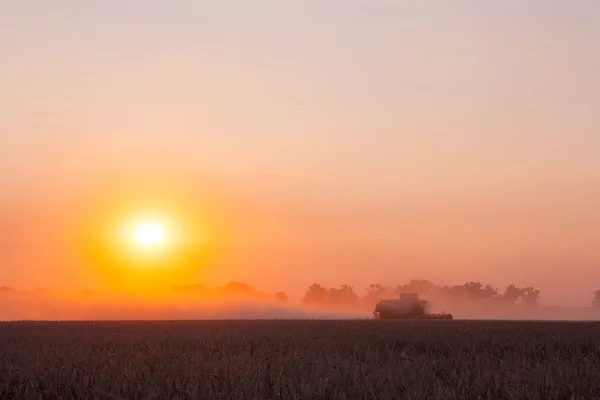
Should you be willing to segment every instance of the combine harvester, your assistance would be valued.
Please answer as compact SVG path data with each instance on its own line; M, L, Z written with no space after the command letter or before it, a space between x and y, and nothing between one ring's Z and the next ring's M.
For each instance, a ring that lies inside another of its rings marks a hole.
M376 318L381 319L420 320L452 320L454 315L445 313L437 314L429 314L424 311L429 301L423 300L419 300L417 293L402 293L398 299L386 299L377 303L373 313Z

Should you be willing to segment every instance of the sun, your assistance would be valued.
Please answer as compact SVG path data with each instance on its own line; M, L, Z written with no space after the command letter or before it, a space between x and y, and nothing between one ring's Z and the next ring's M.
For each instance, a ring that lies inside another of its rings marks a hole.
M168 184L155 190L136 187L137 182L130 182L127 188L121 192L115 189L109 190L98 199L88 199L81 216L73 219L74 224L69 231L69 237L73 242L74 254L82 266L98 278L99 285L112 291L126 293L142 293L154 296L163 290L169 291L171 286L203 279L213 273L215 265L228 258L230 253L224 250L230 246L229 221L221 203L214 200L204 192L191 194L189 188L179 189Z
M134 236L136 242L141 245L145 247L151 247L156 246L160 244L164 241L164 229L160 224L152 222L146 222L141 224L135 229Z

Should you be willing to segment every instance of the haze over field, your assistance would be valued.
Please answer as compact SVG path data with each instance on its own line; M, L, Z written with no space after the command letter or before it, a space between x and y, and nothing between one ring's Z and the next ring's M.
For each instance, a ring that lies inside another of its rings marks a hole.
M278 1L105 1L99 2L22 0L0 4L0 284L18 291L0 295L1 312L21 315L48 306L85 318L90 308L71 308L94 302L64 294L90 290L102 294L102 307L118 298L119 307L142 307L167 318L188 315L170 306L171 287L199 283L216 289L236 280L272 295L282 290L289 298L285 306L275 298L267 300L277 316L309 312L298 307L309 285L352 285L359 291L371 283L401 284L412 279L426 279L447 287L478 281L503 289L510 285L540 289L540 304L589 307L600 282L600 135L600 2L589 0L558 2L535 0L421 2L337 0L284 2ZM34 300L37 287L61 293L59 303ZM7 296L21 296L20 306L9 307ZM180 298L175 303L191 307L193 300ZM263 307L246 300L243 307Z
M154 293L123 293L91 290L63 292L39 289L34 291L19 291L6 287L0 287L0 320L137 320L236 319L379 319L373 313L376 304L382 300L398 298L401 293L416 293L428 302L424 311L430 314L451 313L455 319L580 320L596 320L600 315L600 289L593 294L594 300L586 307L561 307L539 304L540 291L533 287L519 288L512 284L502 290L477 282L467 282L461 285L447 286L438 286L427 280L412 280L407 283L395 286L376 284L370 284L362 290L346 285L329 288L316 283L309 286L300 302L290 300L285 292L267 293L240 282L230 282L224 286L213 288L198 284L176 286Z

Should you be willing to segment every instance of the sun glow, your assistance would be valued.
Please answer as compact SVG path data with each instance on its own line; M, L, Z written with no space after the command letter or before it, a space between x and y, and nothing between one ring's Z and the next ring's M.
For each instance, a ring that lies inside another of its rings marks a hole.
M191 233L183 232L181 224L170 215L164 212L160 212L156 210L146 211L147 212L132 213L129 217L121 222L120 235L120 245L127 256L129 265L141 268L147 268L155 264L169 264L171 260L181 249L183 235Z
M158 245L163 242L164 236L164 230L160 224L151 222L146 222L137 227L134 235L136 242L145 247L150 247Z
M100 284L111 290L130 293L142 293L154 295L161 289L195 280L202 280L206 275L214 273L211 268L227 256L223 250L229 243L225 235L228 225L219 204L207 201L200 195L179 195L180 190L125 190L116 192L113 188L111 193L90 202L80 224L74 226L72 233L81 262L95 274Z

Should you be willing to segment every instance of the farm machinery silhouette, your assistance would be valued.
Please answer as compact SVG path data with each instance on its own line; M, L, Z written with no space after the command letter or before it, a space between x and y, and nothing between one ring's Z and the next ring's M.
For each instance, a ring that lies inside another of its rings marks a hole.
M376 304L375 309L373 313L376 318L380 319L419 320L452 320L454 315L445 313L430 314L425 311L428 301L426 300L420 300L417 293L402 293L398 299L388 299L382 300Z

